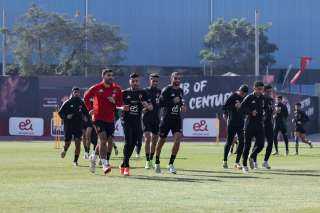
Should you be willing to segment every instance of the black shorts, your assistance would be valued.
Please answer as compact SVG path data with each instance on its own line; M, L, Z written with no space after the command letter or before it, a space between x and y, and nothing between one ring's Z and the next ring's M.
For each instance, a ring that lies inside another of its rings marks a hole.
M96 129L97 133L98 134L104 132L106 132L107 137L113 137L115 129L115 124L113 123L106 122L98 120L94 122L94 125Z
M159 134L161 138L166 138L171 130L172 134L174 134L178 132L182 133L182 122L181 118L171 118L167 119L163 119L160 123L160 134Z
M306 130L301 126L296 126L295 128L295 132L302 133L300 134L305 134L306 132Z
M64 127L64 133L65 141L71 141L73 139L81 139L81 138L83 134L82 127L80 126L69 124L65 124Z
M154 120L148 119L143 119L143 132L151 132L152 134L157 135L159 134L159 127L160 123L159 119L152 119Z

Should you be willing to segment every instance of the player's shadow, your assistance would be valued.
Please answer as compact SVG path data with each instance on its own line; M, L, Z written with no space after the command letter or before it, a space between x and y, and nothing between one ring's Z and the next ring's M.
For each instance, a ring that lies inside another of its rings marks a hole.
M130 179L144 180L153 181L173 182L181 182L196 183L213 182L221 182L221 180L214 179L210 178L211 179L205 178L207 179L201 178L195 178L177 177L159 176L152 176L136 175L132 175L134 176L130 176Z
M265 178L253 176L244 175L239 173L240 172L226 171L217 171L199 170L182 169L178 171L188 172L191 174L185 174L187 175L201 177L212 177L216 178L233 179L271 179L269 178ZM228 174L229 175L224 175L224 174ZM205 174L200 174L203 173ZM222 175L219 175L220 174Z
M294 173L298 173L296 172L300 173L302 172L309 173L320 173L320 170L295 170L281 169L274 169L270 171L274 171L285 172L291 173L289 172Z
M89 166L87 165L78 165L78 167L83 168L89 168Z
M184 172L199 173L217 174L230 174L237 175L240 173L238 172L233 172L231 169L226 171L221 171L205 170L200 170L184 169L179 169Z
M267 174L278 175L293 176L297 176L314 177L320 177L320 170L296 170L278 169L272 169L274 170L267 171L259 170L261 171L256 171L253 173L262 174Z
M318 154L310 154L312 155L308 154L300 154L299 157L313 158L320 158L320 155Z
M229 179L270 179L270 178L251 176L243 175L239 175L239 172L238 175L229 175L231 176L223 175L210 175L196 174L192 174L189 176L202 177L212 177L216 178Z
M131 160L136 161L146 160L146 159L145 157L141 157L137 158L136 157L132 157ZM115 156L110 158L112 159L110 160L123 160L123 157L121 156ZM178 157L175 159L180 160L186 160L189 158L183 157ZM160 159L164 160L168 160L171 158L169 157L164 157Z

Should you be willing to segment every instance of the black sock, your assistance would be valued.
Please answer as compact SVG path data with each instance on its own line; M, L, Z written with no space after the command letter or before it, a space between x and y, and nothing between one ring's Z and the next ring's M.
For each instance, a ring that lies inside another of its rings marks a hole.
M78 162L79 155L74 155L74 162Z
M156 159L155 164L160 164L160 156L156 156Z
M107 159L105 160L108 160L109 162L111 154L112 153L107 152Z
M155 153L151 153L149 157L149 160L153 160L154 154Z
M149 161L150 159L150 154L148 153L146 153L146 160Z
M170 159L169 164L173 164L175 160L176 156L177 155L171 155Z

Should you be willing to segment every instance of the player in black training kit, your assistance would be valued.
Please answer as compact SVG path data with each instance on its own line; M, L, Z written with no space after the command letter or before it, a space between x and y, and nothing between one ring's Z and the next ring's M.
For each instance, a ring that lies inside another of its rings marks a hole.
M85 105L80 96L80 89L75 86L72 90L72 95L68 100L64 102L59 111L59 116L63 119L64 125L65 143L63 151L61 153L61 158L64 158L73 138L74 138L75 142L75 153L73 162L76 167L78 164L78 159L80 154L81 144L81 139L83 131L83 123L84 117L87 118L89 117L89 113Z
M154 73L150 74L149 81L149 87L145 88L145 90L153 107L153 110L149 111L144 111L143 116L143 128L145 144L146 163L145 166L146 170L154 167L153 161L153 157L155 152L156 145L159 138L159 131L160 117L159 113L160 109L159 100L161 92L161 91L158 87L159 79L159 75Z
M84 159L89 159L90 155L89 153L90 151L90 147L91 143L94 138L93 132L96 132L94 131L93 130L93 125L92 120L90 115L89 117L84 119L83 130L83 144L85 152L84 155Z
M289 153L287 130L287 125L288 111L287 106L283 103L283 99L282 96L278 96L277 98L277 102L275 106L275 113L274 120L275 118L274 133L274 137L275 153L274 151L273 155L279 155L278 146L278 133L281 132L285 143L286 151L286 155L290 154Z
M224 147L224 151L223 168L227 169L228 167L227 161L229 152L234 140L236 134L238 137L238 145L236 153L237 153L235 168L242 169L240 165L240 159L243 152L244 140L244 114L242 110L240 110L241 103L248 92L248 85L242 85L239 90L233 93L227 100L223 107L224 115L227 119L227 141Z
M165 87L162 91L160 97L160 107L162 108L162 112L160 124L160 138L157 144L156 148L156 152L155 173L161 173L160 164L160 153L170 131L172 132L174 138L174 142L168 168L169 173L176 174L176 170L173 164L180 147L180 143L182 136L182 127L181 112L185 112L186 108L183 102L183 91L180 87L181 77L180 73L174 72L171 76L171 84Z
M247 161L248 159L252 140L255 136L255 145L250 156L250 165L251 169L257 168L257 162L256 164L257 154L264 148L264 124L265 102L265 98L262 93L263 93L264 86L263 82L255 82L254 87L254 92L246 97L241 104L241 108L247 115L245 127L245 139L243 157L243 167L242 169L244 173L248 173Z
M299 143L299 138L300 138L302 142L308 144L310 147L311 148L313 147L311 141L307 140L306 136L306 132L304 128L305 122L306 124L309 120L309 118L304 111L301 110L301 103L296 103L295 106L294 113L294 117L292 121L294 124L295 128L294 132L295 136L295 141L296 155L298 155Z
M141 116L144 109L148 110L152 110L152 105L147 102L148 98L146 92L139 88L139 75L135 73L130 75L130 79L129 81L130 87L122 92L124 105L122 109L123 111L121 119L125 137L125 143L123 151L124 158L122 163L120 167L120 173L123 175L128 176L130 175L129 168L129 164L130 158L138 141L139 137L142 133L142 127Z
M275 111L275 107L274 100L272 97L272 95L273 89L271 85L265 85L264 87L265 107L265 118L264 123L265 137L267 141L266 153L265 154L264 161L262 165L263 167L267 169L271 169L270 165L269 165L268 161L272 152L273 140L274 136L273 131L274 125L273 116Z

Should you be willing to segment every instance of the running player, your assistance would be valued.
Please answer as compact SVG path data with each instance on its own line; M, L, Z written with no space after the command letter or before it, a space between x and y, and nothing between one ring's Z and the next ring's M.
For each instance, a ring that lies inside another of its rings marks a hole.
M265 152L264 162L262 166L267 169L271 169L271 168L268 162L270 156L272 151L273 141L274 136L273 134L273 130L274 124L273 117L275 110L274 104L274 100L272 97L272 89L273 89L271 85L265 85L264 87L265 107L265 118L264 123L265 137L267 141L266 154Z
M149 169L154 167L153 161L153 157L155 152L156 145L159 138L159 126L160 122L159 113L160 109L159 104L159 100L161 92L161 91L158 87L159 79L159 75L154 73L149 75L149 87L145 88L145 92L146 91L150 101L151 102L153 106L153 110L151 111L144 111L143 116L143 127L145 143L145 150L146 158L145 169Z
M88 118L84 118L84 122L83 127L84 127L83 132L83 144L85 152L84 155L84 159L89 159L90 155L90 147L92 139L91 137L94 131L93 130L93 126L91 116L88 116Z
M248 173L247 161L248 159L252 140L254 136L255 139L255 145L250 156L250 165L251 169L257 169L257 164L256 160L257 158L257 154L263 149L264 145L264 125L263 120L264 122L265 104L265 99L262 93L263 93L264 86L263 82L257 81L254 85L254 92L247 96L243 101L241 105L241 109L247 114L247 119L245 127L245 139L243 155L243 167L242 169L244 173Z
M63 151L61 153L61 158L64 158L70 145L73 137L75 142L75 149L74 160L73 162L74 166L78 166L78 160L80 153L81 145L81 141L83 126L83 117L89 117L89 115L86 107L80 96L80 90L77 86L72 89L72 94L70 98L66 101L63 104L59 110L59 116L63 119L64 125L65 143Z
M241 156L243 152L244 140L244 114L242 110L240 110L241 103L248 92L248 86L243 84L240 88L229 97L223 107L224 113L224 117L227 118L227 141L225 145L224 150L223 168L227 169L228 167L227 161L230 150L235 138L237 134L239 143L237 149L237 155L236 159L235 168L242 169L240 162Z
M172 148L171 155L169 163L168 168L169 173L176 174L176 170L174 166L174 162L180 146L180 142L182 137L182 127L181 112L185 112L186 108L183 101L183 91L180 87L181 78L181 74L178 72L174 72L171 76L171 84L165 87L162 91L160 97L160 105L163 111L162 112L160 126L160 138L157 144L156 148L156 152L155 173L161 173L160 162L160 156L162 148L165 142L170 131L173 133L174 143Z
M120 86L114 83L114 78L112 69L103 69L102 74L103 81L91 87L86 93L84 99L87 107L91 114L93 119L93 123L96 129L98 136L100 140L99 148L99 152L101 159L104 174L111 172L111 167L109 162L113 147L112 140L115 128L115 110L117 106L122 106L122 95ZM91 162L90 169L94 174L96 166L96 154L91 158ZM91 103L91 98L93 101L93 106Z
M102 165L101 159L99 153L100 147L98 143L97 144L98 139L97 135L96 131L97 132L95 128L91 131L91 135L89 131L89 133L91 138L91 143L93 144L94 148L90 157L90 159L95 158L97 159L99 156L99 165ZM113 137L109 137L108 140L109 145L111 142L113 147L116 156L118 156L118 149L113 139ZM120 116L118 115L120 114L119 111L121 110L116 109L115 114L115 123L119 120Z
M278 146L278 133L281 132L285 143L286 151L286 155L290 154L289 153L289 145L287 133L287 125L288 111L287 107L283 102L283 98L282 96L278 96L277 98L277 102L275 106L275 114L274 137L275 153L274 151L273 155L279 155Z
M146 92L140 88L140 82L139 75L135 73L132 73L129 80L130 87L122 92L123 100L124 105L122 109L123 110L122 117L122 124L124 132L125 138L125 143L123 151L123 161L120 167L120 174L127 176L131 175L129 171L130 167L129 163L131 156L138 141L139 137L142 133L142 127L141 116L143 110L152 110L152 105L147 102L148 98Z
M300 154L299 153L299 140L300 138L302 142L308 144L310 147L311 148L313 147L311 141L307 140L306 136L306 132L304 128L305 122L306 124L309 120L309 118L304 111L301 110L301 103L296 103L295 106L294 113L294 117L292 121L294 123L295 129L294 133L295 137L295 141L296 155Z

